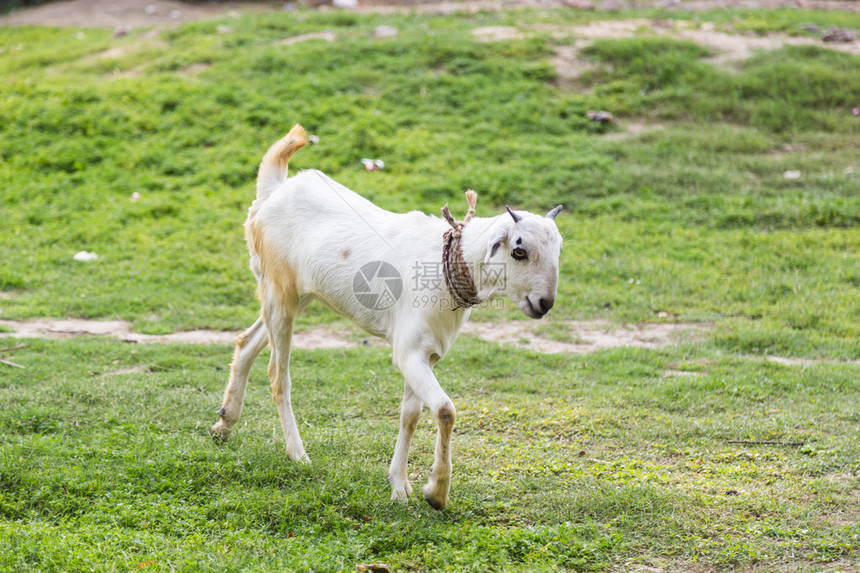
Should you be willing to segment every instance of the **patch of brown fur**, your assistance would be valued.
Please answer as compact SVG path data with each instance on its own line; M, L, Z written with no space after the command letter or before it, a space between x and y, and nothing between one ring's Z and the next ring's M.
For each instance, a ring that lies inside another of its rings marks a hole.
M258 259L260 277L258 281L257 295L263 307L263 316L270 332L274 329L292 329L293 321L298 313L299 303L299 296L295 270L282 254L275 248L271 248L259 223L252 212L245 226L246 232L246 240L249 246ZM271 384L273 401L278 401L283 393L280 382L284 373L279 371L275 358L277 350L273 348L272 360L270 360L267 371ZM286 324L269 324L269 315L273 315ZM277 313L267 312L268 305L277 306ZM274 348L274 341L270 339L270 343Z
M308 142L308 137L306 131L301 125L297 123L291 129L288 133L279 143L277 147L277 161L281 166L286 167L292 155L299 149L305 146Z
M257 201L264 201L277 185L277 181L282 180L286 177L289 160L295 152L305 146L308 142L308 137L304 128L299 124L295 124L291 129L288 134L271 146L265 154L258 171L257 182ZM252 208L252 213L260 206L255 204Z
M282 393L279 381L276 362L273 355L268 364L267 370L267 374L270 380L272 392L272 399L276 404L282 395Z
M436 413L436 417L438 421L440 429L443 428L450 431L454 426L456 414L453 405L447 402L446 404L442 405Z

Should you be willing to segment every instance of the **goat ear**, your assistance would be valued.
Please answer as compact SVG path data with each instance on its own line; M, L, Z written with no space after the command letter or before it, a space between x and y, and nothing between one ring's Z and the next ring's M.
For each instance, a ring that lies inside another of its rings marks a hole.
M493 239L489 242L486 256L484 262L487 264L496 253L501 245L507 240L507 232L503 230L493 237Z
M549 211L546 217L550 219L555 220L556 217L563 207L562 205L558 205L558 206Z
M522 218L522 217L518 215L513 211L511 210L509 206L505 206L507 211L513 219L514 223L518 223Z

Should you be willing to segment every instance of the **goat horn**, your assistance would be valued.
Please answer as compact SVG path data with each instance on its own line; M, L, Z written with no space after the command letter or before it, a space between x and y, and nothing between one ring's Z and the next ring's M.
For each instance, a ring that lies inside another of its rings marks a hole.
M562 210L563 206L562 205L558 205L550 211L549 210L548 214L545 216L550 219L555 220L556 217L558 213Z
M522 217L516 214L511 210L509 206L506 206L506 209L513 219L515 223L518 223L522 218Z

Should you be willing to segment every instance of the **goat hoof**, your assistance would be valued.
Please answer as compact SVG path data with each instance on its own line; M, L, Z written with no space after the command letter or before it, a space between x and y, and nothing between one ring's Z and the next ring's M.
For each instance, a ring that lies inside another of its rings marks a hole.
M437 490L438 488L433 484L427 484L423 489L424 497L425 501L435 510L440 511L446 507L448 503L448 498L447 491L440 494Z
M412 486L407 480L398 486L392 486L391 501L406 504L411 496L412 494ZM392 478L387 478L390 483Z
M213 425L210 429L210 435L212 439L218 442L226 442L228 439L230 434L230 430L225 427L223 423L220 421Z
M445 508L447 504L442 501L425 495L425 501L435 510L440 511Z
M302 465L310 465L311 461L308 455L303 451L292 451L288 449L286 453L289 458L294 462L298 463Z

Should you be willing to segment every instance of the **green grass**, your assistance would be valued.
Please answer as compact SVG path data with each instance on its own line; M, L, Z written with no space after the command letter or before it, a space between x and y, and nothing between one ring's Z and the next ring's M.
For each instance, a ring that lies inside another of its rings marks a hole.
M857 434L860 389L856 366L826 363L802 369L728 355L711 345L687 345L660 352L624 349L583 356L549 356L491 346L466 337L437 371L458 406L452 506L437 513L417 498L404 507L389 503L385 472L395 437L400 381L384 348L297 352L293 365L294 400L312 464L306 467L286 460L275 410L269 399L263 359L255 367L240 428L223 446L207 438L224 380L227 348L136 345L91 339L62 342L32 341L14 357L29 369L12 371L0 384L2 442L0 474L0 568L7 570L129 570L149 561L146 570L354 570L354 563L384 562L396 570L525 571L602 570L623 564L731 568L744 565L792 563L807 571L827 562L853 563L858 553ZM426 415L417 432L410 469L421 482L432 458L433 429ZM803 446L732 444L746 439L798 443Z
M254 172L262 152L296 120L322 139L296 156L295 167L318 167L387 208L435 212L469 186L480 192L479 212L490 215L508 203L539 211L563 202L569 211L558 221L567 241L557 316L645 321L661 310L692 321L741 314L774 321L780 329L797 330L794 309L811 304L832 315L821 324L844 354L858 354L857 262L860 197L855 150L860 129L849 111L860 88L858 58L817 48L789 48L759 55L734 74L706 63L707 51L691 43L651 37L596 42L585 52L596 67L581 79L583 90L556 87L549 59L556 45L569 41L540 35L513 42L479 43L468 32L476 26L511 23L509 14L435 17L297 13L228 19L232 32L218 33L219 21L188 24L152 39L141 32L110 40L108 31L25 28L0 30L3 45L0 159L3 186L0 287L16 294L3 302L3 316L16 319L39 316L122 317L146 333L202 327L235 328L255 319L252 287L240 227L253 194ZM626 139L608 138L584 115L588 109L608 109L625 121L654 120L667 128ZM318 39L282 47L275 42L294 34L333 29L335 45ZM375 39L370 32L379 23L395 24L402 32L394 39ZM387 169L372 174L361 170L360 157L383 157ZM100 261L85 266L70 259L79 250L96 251ZM545 13L521 13L519 22L541 24ZM332 314L316 309L310 321L330 321ZM785 170L801 170L801 180L783 179ZM201 72L182 72L196 63L207 66Z
M465 14L450 16L292 12L186 24L151 37L144 29L113 40L110 30L0 27L0 318L72 317L125 319L146 334L194 328L239 329L258 314L241 226L251 200L256 166L267 147L297 121L321 139L295 156L293 168L320 168L387 209L434 212L470 187L479 191L479 215L495 214L507 204L536 211L566 205L557 220L565 241L558 301L540 335L577 343L560 319L608 319L617 323L676 320L707 325L694 341L666 350L612 350L584 356L544 356L464 339L436 372L458 407L452 506L439 514L416 500L406 507L390 506L384 477L394 441L401 381L383 348L295 353L296 405L312 465L299 467L286 460L275 412L266 395L264 359L256 366L242 425L227 445L212 444L206 433L219 403L231 351L225 347L137 346L102 340L26 341L27 348L0 355L28 369L0 366L0 562L2 570L354 570L354 563L385 562L397 570L549 571L628 570L640 565L676 570L817 570L858 567L858 364L860 356L860 122L851 112L860 89L860 59L814 46L762 52L730 71L712 63L707 49L644 32L630 39L597 41L581 54L591 66L577 81L560 83L549 59L576 39L557 30L596 18L654 17L714 23L718 29L803 35L802 24L860 28L858 14L802 11L688 11L653 8L608 15L569 10ZM469 30L490 25L520 25L527 39L480 44ZM411 459L418 486L432 457L432 430L424 420ZM329 30L337 40L278 45L287 36ZM521 318L511 306L476 311L476 321ZM816 359L810 366L782 366L763 359L766 354ZM333 322L333 313L312 305L301 326ZM612 111L619 123L596 126L585 115L591 109ZM398 27L397 38L375 39L371 30L382 23ZM384 158L384 171L364 172L361 157ZM89 264L71 259L81 249L100 254ZM803 446L736 444L745 441L803 442ZM660 127L632 135L624 127L640 123Z

